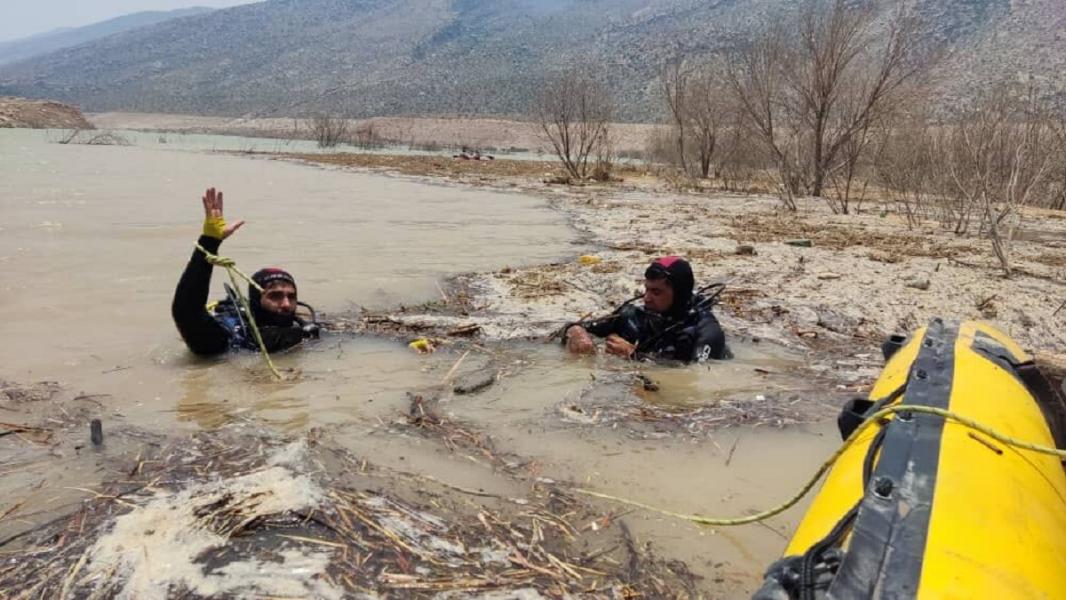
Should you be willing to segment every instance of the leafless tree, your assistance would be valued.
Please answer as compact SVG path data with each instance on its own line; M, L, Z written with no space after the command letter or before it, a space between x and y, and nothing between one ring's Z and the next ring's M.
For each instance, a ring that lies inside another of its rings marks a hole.
M595 76L583 70L570 70L547 81L535 99L532 112L538 132L550 143L557 156L571 178L581 180L589 176L598 156L605 156L605 150L609 148L609 126L614 109L607 91Z
M722 149L721 136L727 127L734 126L735 104L719 59L699 63L678 59L665 64L661 70L659 79L662 96L670 118L674 148L672 158L684 173L706 179L716 174L716 156Z
M886 22L879 20L878 4L870 0L803 0L793 21L768 27L731 59L728 77L748 121L774 161L789 194L804 192L821 197L838 169L854 168L871 140L869 136L875 124L894 108L910 83L917 81L929 64L928 56L918 56L918 27L904 0L899 0ZM847 212L849 205L830 201L834 211Z
M800 15L796 43L790 47L785 61L790 103L809 136L810 152L807 174L810 194L822 197L829 176L836 168L847 145L862 147L873 123L891 109L907 82L913 79L924 65L916 55L917 33L916 22L908 12L904 2L899 2L883 31L878 29L876 4L868 1L830 0L805 0Z
M692 92L690 102L690 129L701 178L717 177L718 165L727 155L736 149L736 143L729 143L741 129L735 100L729 88L723 64L716 60L706 64L695 73L692 82Z
M1051 116L1049 123L1056 151L1052 158L1051 176L1049 181L1046 207L1056 210L1066 210L1066 112L1060 110L1057 114Z
M675 59L665 64L661 70L660 77L660 89L671 119L674 135L677 155L680 167L683 173L688 173L688 163L686 155L686 145L688 133L687 126L691 117L692 101L691 76L690 69L683 59Z
M744 118L744 127L754 134L760 149L776 169L781 200L789 210L796 211L795 195L799 192L798 171L794 153L798 138L798 130L788 117L785 103L783 67L785 52L784 40L785 30L779 26L771 26L740 51L732 54L728 59L726 74L727 80Z
M349 124L347 120L343 118L324 115L319 115L312 118L309 125L311 131L320 148L331 148L349 140Z

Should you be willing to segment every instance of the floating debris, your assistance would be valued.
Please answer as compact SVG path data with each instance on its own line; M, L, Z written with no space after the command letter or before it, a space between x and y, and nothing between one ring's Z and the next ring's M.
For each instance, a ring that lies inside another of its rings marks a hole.
M450 502L440 493L426 491L426 484L438 484L443 491L457 487L429 479L414 493L434 499L426 506L368 483L328 476L320 467L328 454L338 474L366 473L375 469L316 438L283 442L271 434L246 427L228 427L172 442L150 456L140 457L130 474L94 493L73 513L1 541L0 549L18 552L0 566L0 589L16 591L11 598L206 598L238 596L345 598L409 597L433 594L440 598L553 598L579 596L584 598L691 597L693 575L675 561L665 562L625 541L617 520L580 503L563 490L538 481L530 497L498 505ZM421 426L440 428L440 420L421 418ZM597 534L579 524L597 522ZM640 565L636 572L624 565Z

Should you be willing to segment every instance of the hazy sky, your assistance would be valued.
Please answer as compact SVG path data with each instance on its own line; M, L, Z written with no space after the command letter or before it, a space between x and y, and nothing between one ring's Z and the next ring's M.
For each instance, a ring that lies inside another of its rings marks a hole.
M61 27L80 26L135 12L150 10L167 10L192 6L225 7L252 2L258 0L4 0L3 17L0 21L0 42L19 38Z

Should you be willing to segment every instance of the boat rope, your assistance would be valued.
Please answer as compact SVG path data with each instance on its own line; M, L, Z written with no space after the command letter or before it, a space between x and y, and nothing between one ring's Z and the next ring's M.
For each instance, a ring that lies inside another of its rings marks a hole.
M265 361L272 374L279 380L285 380L283 376L274 364L266 348L250 307L249 303L237 281L238 277L246 281L249 285L262 292L262 287L250 277L240 270L233 259L226 257L222 257L212 253L197 243L196 248L203 253L208 263L220 267L225 268L232 284L233 290L248 318L248 322L254 338Z
M636 501L581 488L574 489L577 493L618 503L706 526L736 526L761 522L777 515L794 506L805 497L821 478L843 454L870 427L883 424L882 420L891 415L898 414L904 417L915 414L933 415L969 428L1005 445L1018 449L1056 457L1061 460L1066 459L1066 450L1041 445L1018 439L999 432L989 426L954 412L935 407L915 405L895 405L880 409L869 416L817 470L795 495L775 507L747 516L728 518L714 517L674 512Z

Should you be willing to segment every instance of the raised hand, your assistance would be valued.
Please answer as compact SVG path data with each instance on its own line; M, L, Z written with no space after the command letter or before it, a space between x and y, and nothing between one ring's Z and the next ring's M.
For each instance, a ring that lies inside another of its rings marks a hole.
M212 187L207 189L202 199L205 212L204 234L224 240L244 225L245 220L238 220L231 224L227 224L224 217L223 204L223 192Z

